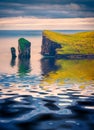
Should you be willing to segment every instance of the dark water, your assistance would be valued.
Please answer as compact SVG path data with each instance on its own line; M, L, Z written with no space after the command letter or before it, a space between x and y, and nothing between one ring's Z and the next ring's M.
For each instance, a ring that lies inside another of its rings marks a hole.
M63 59L57 60L53 58L43 58L40 53L41 41L41 35L36 31L35 35L31 30L31 37L25 33L17 36L15 30L10 36L3 35L0 39L0 61L1 59L0 66L0 130L94 130L94 59L88 60L90 59L78 60L69 60ZM32 46L31 50L32 52L30 60L19 60L18 58L14 59L11 59L10 52L10 48L13 44L17 49L18 43L18 38L23 36L32 42Z

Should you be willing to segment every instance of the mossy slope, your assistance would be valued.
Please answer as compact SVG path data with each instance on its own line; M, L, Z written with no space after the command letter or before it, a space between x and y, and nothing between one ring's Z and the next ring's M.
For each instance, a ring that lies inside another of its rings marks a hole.
M60 44L61 44L62 48L58 49L57 50L57 54L94 54L94 31L83 32L72 34L61 34L59 33L46 30L44 32L43 30L43 35L50 39L51 40Z

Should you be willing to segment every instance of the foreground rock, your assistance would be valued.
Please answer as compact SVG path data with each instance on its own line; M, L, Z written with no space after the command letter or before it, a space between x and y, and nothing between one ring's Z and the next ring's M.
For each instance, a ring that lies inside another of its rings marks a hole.
M11 47L11 51L12 59L16 58L16 49L13 47Z
M27 40L23 38L20 38L18 41L18 48L19 54L19 58L30 58L30 53L31 43Z
M42 43L41 50L41 54L45 56L55 56L56 54L56 50L57 48L61 48L61 45L49 39L45 36L43 35Z

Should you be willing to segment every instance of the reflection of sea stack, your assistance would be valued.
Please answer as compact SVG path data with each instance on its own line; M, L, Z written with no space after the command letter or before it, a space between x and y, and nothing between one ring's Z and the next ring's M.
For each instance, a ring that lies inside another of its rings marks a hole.
M14 67L16 63L16 56L14 59L12 56L10 63L11 67Z
M18 48L19 54L19 58L30 58L30 51L31 43L27 40L23 38L20 38L18 41Z
M20 76L24 76L25 75L31 71L30 63L30 59L28 58L19 58L18 65L18 72Z

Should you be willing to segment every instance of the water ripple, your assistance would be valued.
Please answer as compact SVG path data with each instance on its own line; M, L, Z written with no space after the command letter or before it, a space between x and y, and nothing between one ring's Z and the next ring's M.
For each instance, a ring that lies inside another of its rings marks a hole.
M74 129L81 130L82 127L83 129L84 130L93 130L94 122L94 98L93 91L88 91L88 95L85 94L84 91L86 92L85 88L84 90L74 88L76 89L65 87L64 89L64 86L68 86L67 85L58 86L57 87L53 85L53 89L48 86L44 86L37 84L38 85L27 84L26 85L24 81L23 84L19 83L16 83L12 84L8 87L1 85L0 86L0 128L3 130L31 130L76 130ZM27 79L23 79L23 81L25 80ZM7 77L10 78L11 76Z

